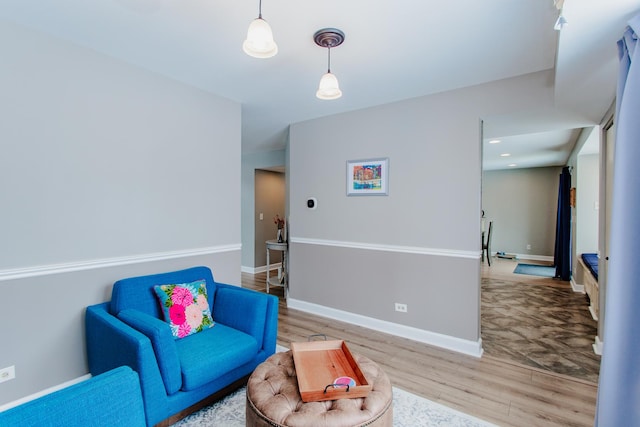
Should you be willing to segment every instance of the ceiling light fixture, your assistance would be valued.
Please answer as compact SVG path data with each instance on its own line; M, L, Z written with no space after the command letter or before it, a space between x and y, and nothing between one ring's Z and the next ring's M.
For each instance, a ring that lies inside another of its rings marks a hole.
M262 19L261 6L261 0L259 1L259 16L250 23L247 34L247 38L243 44L243 51L250 56L257 58L269 58L274 56L278 53L278 48L273 38L273 34L270 26L266 21Z
M490 144L496 144L501 142L501 140L497 139L492 139L494 140L490 140L489 143Z
M343 32L334 28L326 28L317 31L314 35L314 41L318 46L327 48L328 52L328 71L321 78L316 96L320 99L327 100L339 99L343 94L339 88L338 81L334 74L331 73L330 64L330 52L331 48L339 46L343 43L345 36Z

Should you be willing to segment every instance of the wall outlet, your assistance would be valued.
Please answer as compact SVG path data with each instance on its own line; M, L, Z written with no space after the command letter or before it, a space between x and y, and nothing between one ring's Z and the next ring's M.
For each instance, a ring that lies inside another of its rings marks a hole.
M526 247L527 250L531 250L531 244L527 244Z
M15 378L15 366L11 366L6 368L0 369L0 383L11 380Z
M407 304L399 303L395 303L395 311L400 312L407 313L408 309L407 308Z

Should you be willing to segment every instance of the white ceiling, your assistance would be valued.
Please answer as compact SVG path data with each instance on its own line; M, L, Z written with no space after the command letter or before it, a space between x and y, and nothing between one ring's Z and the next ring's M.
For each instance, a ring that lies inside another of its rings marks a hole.
M417 0L325 0L321 2L263 0L263 18L271 25L280 53L271 59L255 59L244 54L241 47L248 25L258 14L258 0L3 0L0 6L0 19L5 19L87 47L210 92L242 103L242 153L283 149L290 123L555 68L556 107L548 111L535 111L485 118L485 139L500 138L502 143L485 147L485 169L505 167L493 158L498 151L512 153L510 162L526 167L563 164L578 135L573 129L598 124L614 99L617 70L617 41L629 20L640 8L638 0L565 0L563 12L570 24L561 33L552 29L559 14L552 0L463 0L441 1ZM316 30L327 27L339 28L347 35L344 44L331 50L332 70L339 80L344 97L325 102L314 97L318 82L327 65L327 51L315 45L312 38Z

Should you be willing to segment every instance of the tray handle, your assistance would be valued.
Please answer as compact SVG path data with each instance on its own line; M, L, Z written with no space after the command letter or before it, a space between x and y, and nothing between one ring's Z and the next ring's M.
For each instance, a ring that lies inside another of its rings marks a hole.
M314 339L312 338L323 337L326 342L327 340L327 338L326 334L319 333L317 334L313 334L308 336L308 342L312 341Z
M324 392L325 395L330 386L334 388L339 387L346 387L346 392L349 392L350 388L349 384L329 384L325 387Z

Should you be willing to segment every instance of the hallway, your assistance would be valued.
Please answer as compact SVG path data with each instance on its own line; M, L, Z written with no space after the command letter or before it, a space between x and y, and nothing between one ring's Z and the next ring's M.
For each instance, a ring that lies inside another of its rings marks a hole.
M600 365L600 357L594 353L593 348L597 331L597 322L590 316L586 295L574 292L568 282L549 278L512 273L518 262L537 263L528 261L493 258L491 268L486 263L482 265L482 291L481 332L485 354L542 369L597 383Z

